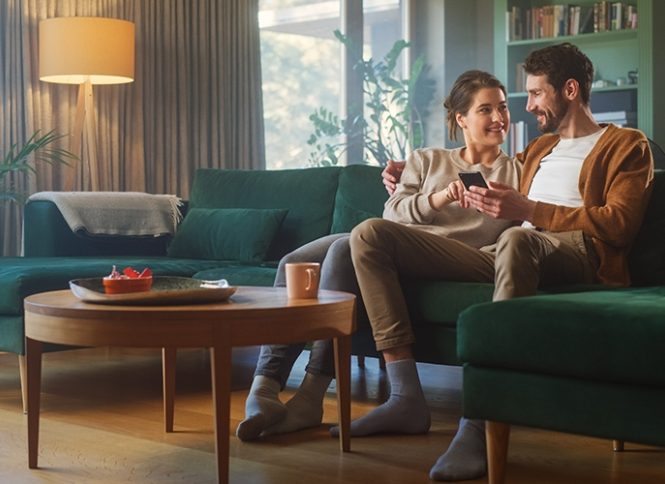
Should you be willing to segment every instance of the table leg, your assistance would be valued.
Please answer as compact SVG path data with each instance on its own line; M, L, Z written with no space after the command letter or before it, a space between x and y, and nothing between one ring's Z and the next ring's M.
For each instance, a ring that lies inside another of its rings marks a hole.
M27 419L28 441L28 467L32 469L37 468L38 462L38 450L40 407L41 377L41 370L43 343L26 337L26 356L27 378Z
M164 422L165 432L173 432L174 416L174 405L176 378L176 372L177 348L162 348L163 397L164 417Z
M341 451L350 452L350 419L351 411L350 380L351 336L333 338L334 345L335 365L337 392L338 413L340 444Z
M211 359L212 387L215 436L215 446L217 462L218 483L228 483L229 479L229 436L231 376L231 348L226 344L221 344L210 349Z
M19 366L19 370L21 389L22 399L23 413L27 415L27 378L26 359L25 355L18 355Z

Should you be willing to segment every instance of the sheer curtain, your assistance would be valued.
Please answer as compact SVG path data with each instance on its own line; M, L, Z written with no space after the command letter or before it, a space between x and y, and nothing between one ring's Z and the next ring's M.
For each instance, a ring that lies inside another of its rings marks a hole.
M94 87L97 134L100 156L100 182L102 190L141 191L152 193L174 193L187 198L193 174L198 167L260 169L265 167L257 0L2 0L0 7L1 32L0 83L0 155L4 155L12 144L24 142L37 128L43 133L52 129L66 135L73 127L77 87L40 82L38 78L38 24L41 19L64 16L100 16L130 20L136 23L136 62L135 81L130 84ZM82 189L82 170L79 162L74 168L37 166L37 177L32 177L26 191ZM4 204L0 209L2 255L17 254L20 245L19 210Z

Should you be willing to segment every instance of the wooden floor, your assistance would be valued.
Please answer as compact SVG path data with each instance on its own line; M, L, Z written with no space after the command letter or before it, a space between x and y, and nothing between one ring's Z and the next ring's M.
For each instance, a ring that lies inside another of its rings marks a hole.
M165 434L162 430L160 355L158 351L96 348L47 354L44 358L40 456L40 470L27 469L26 425L21 410L17 357L10 354L0 354L0 482L5 483L199 483L214 482L212 423L208 357L204 350L186 350L179 352L175 434ZM287 436L272 437L256 443L242 443L231 436L231 481L235 483L428 483L427 471L453 437L460 413L461 369L422 364L420 372L427 397L433 411L433 429L425 436L386 436L352 439L352 453L343 455L338 451L338 442L329 436L327 428L337 420L333 386L327 396L324 419L327 425ZM614 454L609 441L523 428L513 428L508 469L508 483L661 483L665 482L665 450L627 444L627 452ZM365 370L353 366L353 418L363 415L385 397L386 381L375 359L369 359ZM252 371L253 351L243 350L236 353L232 402L232 430L243 416L244 401ZM284 395L288 398L302 377L304 365L301 357Z

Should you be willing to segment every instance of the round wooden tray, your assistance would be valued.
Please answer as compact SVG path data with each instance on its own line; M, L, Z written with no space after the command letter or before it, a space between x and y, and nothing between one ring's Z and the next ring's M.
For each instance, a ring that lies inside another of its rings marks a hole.
M150 291L137 292L118 294L105 294L101 277L95 278L76 279L69 281L70 288L74 295L86 302L100 304L137 305L167 305L192 304L210 302L221 302L226 300L236 292L237 288L230 286L216 286L209 281L205 281L184 277L153 277L153 283Z

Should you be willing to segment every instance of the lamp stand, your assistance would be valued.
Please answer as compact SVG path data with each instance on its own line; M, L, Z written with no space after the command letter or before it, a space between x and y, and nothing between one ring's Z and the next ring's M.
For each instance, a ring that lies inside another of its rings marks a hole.
M88 80L79 86L75 118L74 127L70 140L70 151L80 159L84 144L86 147L87 174L84 166L84 184L87 185L87 180L89 179L91 191L97 191L100 189L99 182L99 176L95 122L94 115L93 92L92 83ZM84 135L84 126L85 132L86 143L83 143Z

